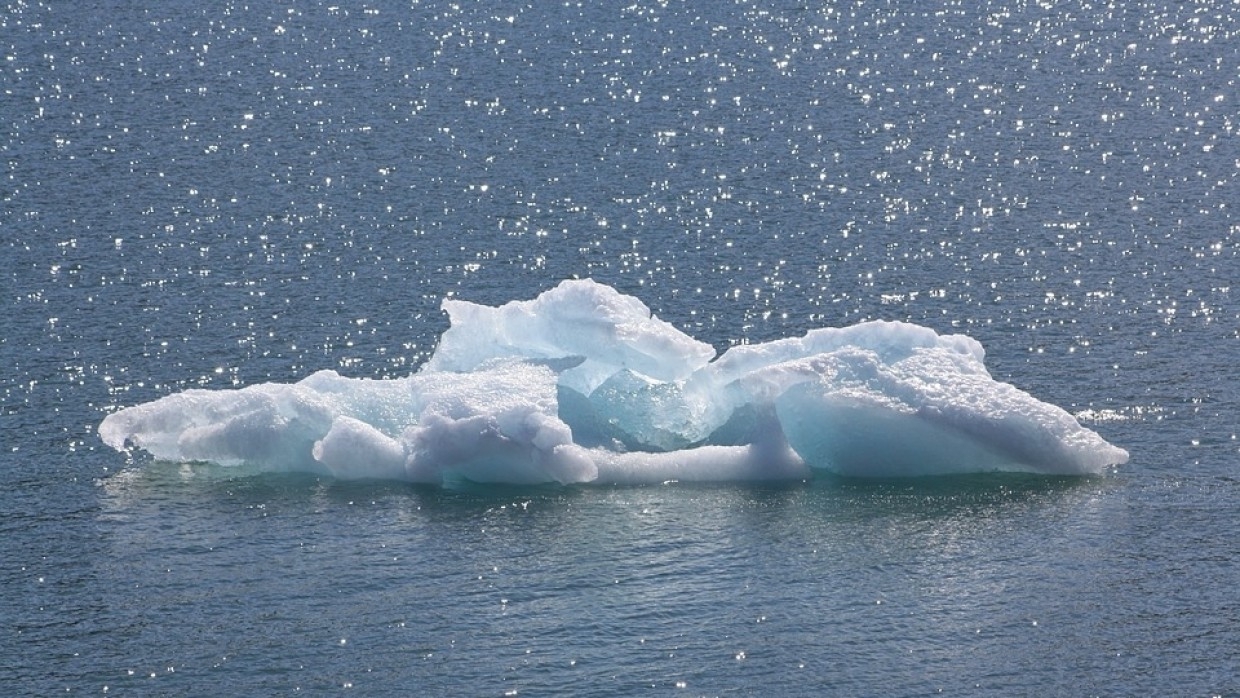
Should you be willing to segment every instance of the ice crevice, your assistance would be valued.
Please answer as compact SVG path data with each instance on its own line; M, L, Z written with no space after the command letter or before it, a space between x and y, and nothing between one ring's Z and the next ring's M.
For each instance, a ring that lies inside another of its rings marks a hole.
M653 315L642 301L590 280L568 280L534 298L493 307L452 299L442 302L451 323L431 358L413 375L394 379L353 379L323 370L293 384L264 383L233 390L188 390L108 414L98 429L104 442L119 450L138 448L163 461L245 465L267 471L305 471L346 479L389 479L423 483L653 483L669 481L806 480L816 469L853 477L919 476L998 471L1087 476L1126 462L1129 454L1080 424L1070 413L990 376L981 344L964 335L940 335L928 328L901 322L874 321L843 328L818 328L798 337L734 347L722 354Z

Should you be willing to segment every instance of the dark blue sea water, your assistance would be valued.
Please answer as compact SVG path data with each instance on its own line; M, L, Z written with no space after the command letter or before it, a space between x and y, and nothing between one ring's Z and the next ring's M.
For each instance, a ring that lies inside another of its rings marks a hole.
M15 2L0 8L0 682L9 694L225 695L357 692L366 695L1233 695L1240 690L1240 484L1235 365L1240 361L1240 95L1240 6L1224 0L1127 2L552 3L386 2ZM398 377L416 371L448 324L438 305L446 296L493 304L532 296L570 277L591 277L641 299L661 317L719 349L873 319L905 320L981 340L992 375L1070 411L1133 458L1100 478L1006 475L873 481L820 478L797 484L438 489L152 462L107 450L94 431L107 413L186 389L292 382L326 367L352 377Z

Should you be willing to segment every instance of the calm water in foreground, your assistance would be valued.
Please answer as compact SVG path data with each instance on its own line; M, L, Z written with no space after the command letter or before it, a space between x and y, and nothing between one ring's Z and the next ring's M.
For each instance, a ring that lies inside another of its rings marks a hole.
M179 1L108 6L12 1L0 10L0 476L0 683L12 694L217 695L357 692L372 695L1224 695L1240 692L1240 446L1236 434L1240 259L1240 6L1230 2L700 3L444 3L194 3ZM449 295L492 304L529 297L570 276L590 276L644 300L659 316L720 349L876 318L906 320L981 340L993 375L1063 407L1133 455L1130 463L1097 479L990 476L871 482L822 478L790 485L434 489L135 461L103 448L93 430L107 412L188 388L294 381L324 367L352 376L393 377L416 371L447 324L438 303Z

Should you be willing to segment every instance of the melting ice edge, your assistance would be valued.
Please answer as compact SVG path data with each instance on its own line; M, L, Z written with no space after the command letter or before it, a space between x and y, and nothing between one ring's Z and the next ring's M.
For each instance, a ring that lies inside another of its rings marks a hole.
M414 374L400 379L353 379L327 369L292 384L266 383L235 390L189 390L109 414L98 428L103 441L120 451L138 447L159 460L248 466L265 471L304 471L348 479L392 479L423 483L653 483L667 481L795 480L809 478L816 468L850 477L889 477L1003 471L1067 475L1093 474L1128 461L1128 453L1081 426L1071 414L991 377L984 365L984 349L975 339L901 322L868 322L845 328L817 328L800 337L732 347L722 354L659 319L639 300L590 280L569 280L531 300L490 307L451 298L442 303L452 322L429 361Z

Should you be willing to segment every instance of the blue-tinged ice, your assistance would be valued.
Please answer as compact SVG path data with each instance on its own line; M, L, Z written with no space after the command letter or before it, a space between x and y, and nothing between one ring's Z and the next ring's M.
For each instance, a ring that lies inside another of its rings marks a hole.
M816 328L802 337L734 347L716 359L714 350L655 317L643 303L590 280L564 282L533 300L489 307L453 299L443 303L452 323L431 359L413 376L389 380L350 379L325 370L294 384L263 384L237 390L190 390L108 415L98 429L105 442L117 449L137 448L165 461L202 461L280 471L307 471L348 479L371 478L430 483L467 481L494 483L631 483L805 479L816 469L858 478L1000 471L1090 475L1127 461L1127 452L1108 443L1065 411L988 375L981 344L963 335L942 336L927 328L900 322L869 322L846 328Z
M551 360L580 360L579 364L561 371L559 383L586 396L621 368L627 368L659 381L677 381L688 377L716 356L713 347L690 337L656 316L639 300L590 280L569 280L529 301L515 301L496 308L450 298L441 304L452 322L423 371L467 372L496 359Z

